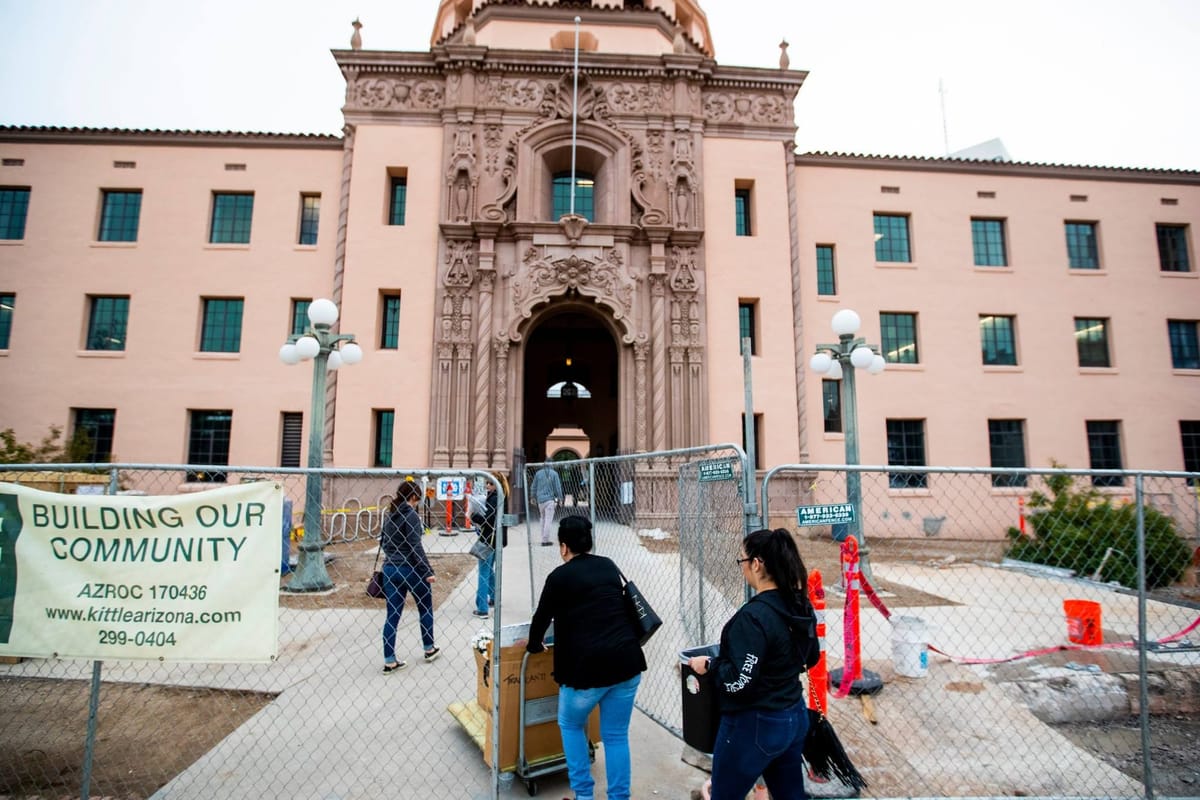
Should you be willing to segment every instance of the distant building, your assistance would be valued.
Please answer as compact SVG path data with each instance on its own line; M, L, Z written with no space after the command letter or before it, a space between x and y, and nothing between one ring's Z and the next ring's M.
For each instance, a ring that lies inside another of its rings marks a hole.
M91 431L99 460L300 466L306 448L311 367L285 367L276 354L314 298L331 297L366 352L362 363L334 373L327 400L326 449L337 466L511 468L516 457L539 461L555 428L580 428L594 455L742 441L742 335L751 338L758 465L842 462L841 386L811 373L807 363L839 308L856 309L867 341L881 345L889 369L858 380L861 462L951 465L1200 468L1200 290L1191 230L1200 215L1200 172L1035 165L976 157L938 159L794 153L794 101L806 72L720 65L704 13L694 0L577 3L441 0L428 52L334 51L346 81L345 136L0 127L0 367L0 425L33 440L54 424ZM571 179L574 16L581 16L577 170Z

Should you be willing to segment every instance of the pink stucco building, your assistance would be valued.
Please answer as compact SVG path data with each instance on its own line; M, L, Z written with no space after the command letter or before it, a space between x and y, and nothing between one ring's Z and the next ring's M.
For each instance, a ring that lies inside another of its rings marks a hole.
M805 71L735 67L717 62L704 12L696 0L594 0L591 8L476 0L428 0L434 31L426 52L333 51L346 82L345 136L0 127L0 375L8 389L0 406L0 425L31 441L55 425L92 431L98 458L125 461L301 466L307 441L311 367L280 364L276 351L303 324L308 301L329 296L341 307L341 332L355 334L366 357L332 374L327 399L326 452L333 465L511 468L515 452L539 461L553 430L578 426L594 456L742 440L742 334L751 336L759 465L842 462L840 388L807 368L836 311L852 307L889 364L881 375L858 375L862 463L1163 468L1200 470L1200 287L1190 225L1200 220L1200 172L794 152L794 105ZM576 166L572 180L572 47L575 15L581 16Z

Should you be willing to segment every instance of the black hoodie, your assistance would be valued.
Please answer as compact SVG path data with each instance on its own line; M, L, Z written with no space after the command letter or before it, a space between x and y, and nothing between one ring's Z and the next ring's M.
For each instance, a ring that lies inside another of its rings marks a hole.
M736 613L725 626L721 634L719 655L713 658L709 667L717 681L722 713L754 709L770 710L789 708L804 699L804 688L799 675L806 670L805 655L810 637L815 634L815 617L800 615L790 608L778 590L769 590L757 594Z

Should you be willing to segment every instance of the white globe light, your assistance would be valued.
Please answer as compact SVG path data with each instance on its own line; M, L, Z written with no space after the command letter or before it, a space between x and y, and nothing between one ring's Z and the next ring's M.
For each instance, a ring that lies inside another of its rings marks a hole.
M810 368L815 372L822 374L827 373L832 363L831 357L826 352L821 352L814 355L810 360Z
M279 351L279 358L284 364L291 365L297 364L301 359L294 344L289 343L282 346Z
M296 341L295 346L297 353L301 359L306 360L314 358L320 351L320 345L317 339L311 336L303 336Z
M331 370L335 370L342 366L343 362L342 356L340 355L338 351L335 350L330 352L327 358L327 369Z
M872 363L875 356L874 352L868 346L858 346L850 353L850 361L855 368L862 369L868 368Z
M852 335L857 332L861 324L860 316L854 311L850 309L842 309L835 314L831 321L831 327L835 334L840 336L845 335Z
M341 362L348 365L354 365L362 361L363 354L361 347L353 341L342 346L340 353Z
M868 374L878 374L884 371L886 364L885 359L879 355L874 355L871 363L867 368Z
M843 370L840 361L833 361L830 368L826 374L826 378L833 380L840 380L843 376Z
M308 307L307 314L309 319L314 326L331 326L337 321L339 313L336 305L332 301L322 298L313 301Z

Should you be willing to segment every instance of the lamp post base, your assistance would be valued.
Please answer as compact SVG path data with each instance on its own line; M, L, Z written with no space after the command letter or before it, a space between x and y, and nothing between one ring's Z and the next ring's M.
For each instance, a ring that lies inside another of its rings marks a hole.
M305 593L327 591L332 589L334 585L326 569L323 548L320 544L313 547L301 544L297 567L288 583L282 590L289 593Z

